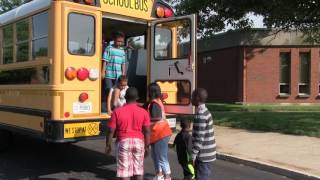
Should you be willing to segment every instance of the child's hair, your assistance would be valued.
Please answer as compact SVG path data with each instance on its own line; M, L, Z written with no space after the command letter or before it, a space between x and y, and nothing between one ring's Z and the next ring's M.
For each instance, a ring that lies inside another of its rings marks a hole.
M124 38L125 36L125 34L123 32L119 31L112 33L112 37L115 38L121 37Z
M123 75L122 75L118 78L118 82L127 82L128 80L127 76Z
M182 129L189 129L190 128L190 124L191 124L189 120L185 119L181 119L180 125Z

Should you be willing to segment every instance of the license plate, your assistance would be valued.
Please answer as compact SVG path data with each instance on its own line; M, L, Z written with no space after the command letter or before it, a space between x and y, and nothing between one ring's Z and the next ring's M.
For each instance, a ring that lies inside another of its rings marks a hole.
M92 103L73 103L73 113L75 114L79 114L92 113Z
M176 126L176 118L168 118L167 120L169 124L170 128L175 128Z
M100 122L92 122L88 123L75 123L65 124L64 127L64 138L68 138L83 137L92 136L96 136L100 134L100 130L99 125L100 127Z

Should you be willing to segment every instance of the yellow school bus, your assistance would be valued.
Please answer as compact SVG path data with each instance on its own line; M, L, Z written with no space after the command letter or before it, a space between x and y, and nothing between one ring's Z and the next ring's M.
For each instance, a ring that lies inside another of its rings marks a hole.
M70 142L88 139L103 138L105 134L107 121L110 116L102 111L103 94L101 73L103 48L108 44L112 44L112 32L121 31L126 35L126 47L127 61L127 74L129 78L129 85L139 88L141 101L146 100L146 91L148 83L157 82L161 87L167 113L176 114L190 114L193 110L191 103L191 93L196 85L195 79L196 43L196 22L195 15L180 17L175 17L172 8L166 3L160 0L34 0L1 15L0 18L0 147L5 146L11 133L19 133L41 138L49 142Z

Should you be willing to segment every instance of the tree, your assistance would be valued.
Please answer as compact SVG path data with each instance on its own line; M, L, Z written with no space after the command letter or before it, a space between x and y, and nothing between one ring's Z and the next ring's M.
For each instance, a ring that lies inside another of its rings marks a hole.
M252 13L255 15L260 15L264 17L264 24L269 28L273 28L281 30L298 30L307 33L311 37L320 40L320 35L319 31L320 25L320 1L314 0L200 0L171 0L177 12L177 14L182 15L194 13L198 14L199 18L199 23L198 27L202 37L212 36L215 33L225 29L226 25L230 25L235 28L250 28L254 23L248 18L247 14Z
M24 3L32 1L33 0L1 0L0 3L0 14L1 14L15 8Z

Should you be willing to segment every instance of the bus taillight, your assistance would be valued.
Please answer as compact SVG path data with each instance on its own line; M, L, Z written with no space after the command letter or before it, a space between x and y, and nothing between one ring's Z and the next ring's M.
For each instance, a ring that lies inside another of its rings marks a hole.
M169 18L167 17L172 17L174 13L173 13L172 9L166 8L165 7L164 13L164 17Z
M165 13L165 9L163 7L159 6L156 8L156 13L157 17L162 18L164 17Z
M74 80L77 76L77 72L75 68L73 67L68 67L65 71L65 77L69 80Z
M82 103L86 101L89 97L87 93L81 93L79 97L79 101Z
M84 81L85 80L89 77L89 73L88 69L81 67L83 68L79 68L77 72L77 77L80 81Z
M174 14L173 10L165 6L159 5L158 5L156 9L156 14L158 18L168 18L173 16Z

